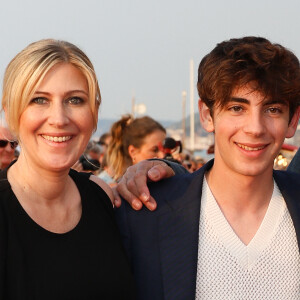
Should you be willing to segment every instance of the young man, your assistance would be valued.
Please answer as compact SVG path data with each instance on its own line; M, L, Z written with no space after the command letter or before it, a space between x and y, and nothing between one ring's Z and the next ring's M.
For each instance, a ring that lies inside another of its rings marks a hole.
M245 37L220 43L201 61L198 73L199 110L201 124L207 131L215 133L215 158L195 173L180 175L149 185L151 194L157 202L157 209L152 212L146 209L136 212L126 203L118 210L117 215L124 244L131 261L138 291L138 299L183 299L300 299L300 257L299 253L300 235L300 175L287 172L273 171L273 162L285 138L293 136L299 120L300 76L299 61L290 51L263 38Z

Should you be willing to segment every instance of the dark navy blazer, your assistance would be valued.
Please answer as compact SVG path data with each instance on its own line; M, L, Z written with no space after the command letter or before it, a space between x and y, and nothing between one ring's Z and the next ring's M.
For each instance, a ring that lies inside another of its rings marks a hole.
M120 209L116 211L117 220L123 241L132 266L137 288L138 300L158 300L162 299L171 300L184 300L195 299L198 247L198 236L202 185L205 172L213 166L213 159L196 172L178 175L159 182L150 184L150 193L157 200L158 206L156 211L152 212L144 208L140 211L134 211L124 200ZM286 202L296 230L298 245L300 245L300 174L283 171L274 171L274 178Z

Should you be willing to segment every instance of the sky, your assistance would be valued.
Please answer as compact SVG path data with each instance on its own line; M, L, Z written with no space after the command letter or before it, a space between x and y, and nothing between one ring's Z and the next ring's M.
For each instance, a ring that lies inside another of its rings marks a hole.
M99 82L102 98L99 117L106 119L118 119L123 114L131 112L131 100L134 95L137 104L145 103L147 109L146 113L156 119L163 121L179 121L182 115L182 91L187 91L187 110L189 110L190 60L194 59L194 86L196 86L196 73L200 60L220 42L230 38L248 35L263 36L290 49L300 58L300 0L294 0L217 0L106 0L2 0L0 6L0 77L1 83L6 66L15 55L30 43L45 38L52 38L66 40L79 46L89 57L94 65ZM197 97L195 92L194 103L196 108Z

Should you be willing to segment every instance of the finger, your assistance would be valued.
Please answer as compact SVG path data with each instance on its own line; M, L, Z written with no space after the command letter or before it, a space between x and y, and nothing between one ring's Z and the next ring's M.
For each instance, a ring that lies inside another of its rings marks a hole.
M153 197L150 196L148 188L146 184L146 175L144 179L143 179L137 174L133 177L128 178L130 179L123 178L117 187L118 190L124 199L130 204L132 208L136 210L140 210L144 204L147 208L152 211L155 210L157 206L156 202ZM139 183L140 179L143 187L144 187L144 191L143 190L143 188L140 188L143 192L140 193L142 194L138 194L137 190L140 189L137 187L141 184ZM133 189L134 193L131 192ZM147 194L148 192L149 196Z
M116 187L114 187L112 188L114 199L114 206L118 208L119 207L120 207L122 202L118 192L117 193Z
M162 179L171 177L175 175L175 173L171 167L170 167L165 163L160 161L159 164L157 161L155 164L148 172L148 176L150 180L154 181L158 181Z
M118 192L119 196L115 197L117 198L121 196L120 195L128 202L133 209L138 210L142 208L142 204L140 200L133 194L128 190L127 185L126 179L123 175L123 177L116 187L116 191ZM117 205L119 204L117 199Z
M150 194L149 190L147 186L148 176L147 172L151 166L150 165L146 167L139 168L134 175L130 176L127 177L127 182L126 182L128 190L134 195L142 201L143 203L148 201L150 198Z
M151 211L153 211L157 208L157 204L156 202L152 196L150 196L150 199L143 204Z

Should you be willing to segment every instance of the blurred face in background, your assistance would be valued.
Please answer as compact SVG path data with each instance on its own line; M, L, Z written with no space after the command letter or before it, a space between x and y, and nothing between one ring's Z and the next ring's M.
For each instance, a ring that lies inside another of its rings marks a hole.
M140 148L137 148L132 145L129 146L129 154L131 157L133 164L135 164L141 161L146 159L157 158L161 158L165 157L163 152L159 150L159 144L163 142L166 137L166 133L160 130L157 130L152 133L146 136L142 145Z
M17 144L12 144L8 142L10 141L14 141L14 138L8 129L0 126L0 169L3 169L7 167L11 162L14 158L14 152L16 145Z

